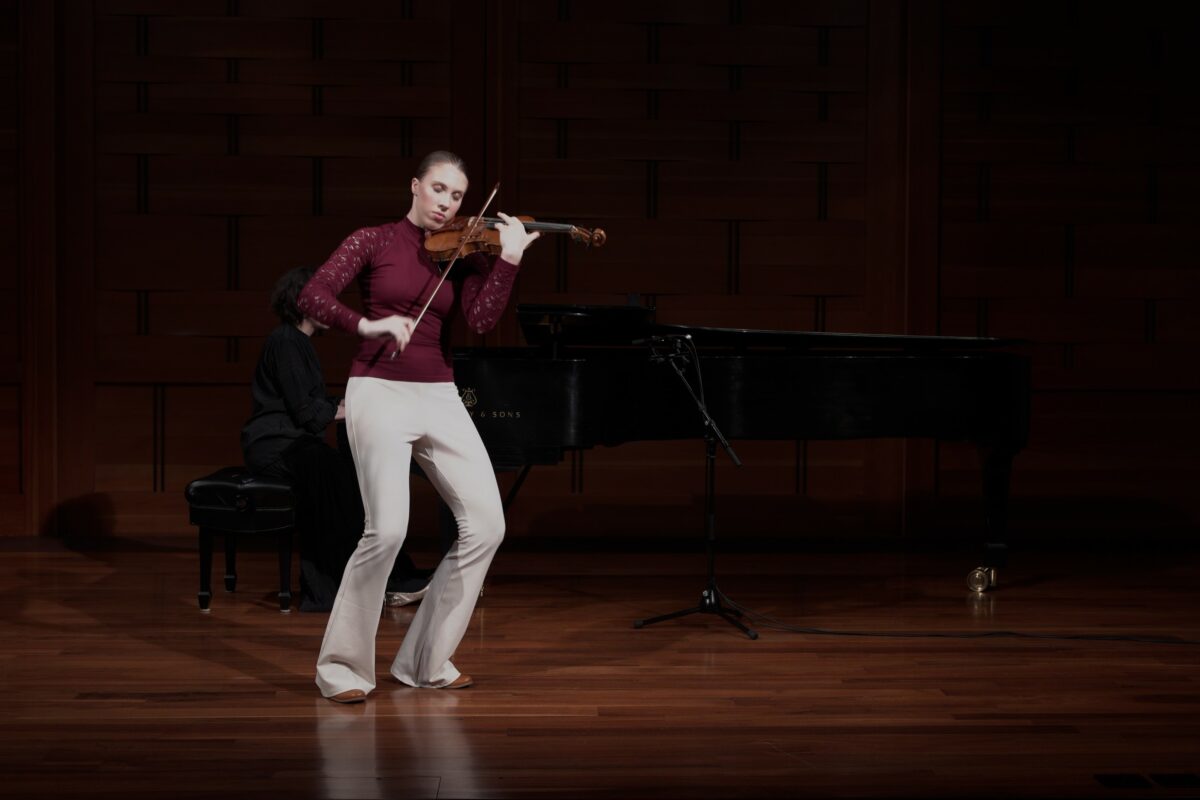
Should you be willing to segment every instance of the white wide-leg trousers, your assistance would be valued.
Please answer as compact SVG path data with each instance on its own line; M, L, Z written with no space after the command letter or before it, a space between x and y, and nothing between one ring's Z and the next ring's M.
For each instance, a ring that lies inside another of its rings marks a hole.
M457 520L458 539L440 563L390 669L392 676L414 687L440 687L454 681L460 673L449 661L466 631L488 568L504 536L503 508L490 459L453 383L414 383L355 376L348 381L346 401L347 429L366 513L365 533L348 563L327 626L317 664L316 683L325 697L356 688L369 693L375 686L375 644L389 571L406 536L409 516L410 458L415 458Z

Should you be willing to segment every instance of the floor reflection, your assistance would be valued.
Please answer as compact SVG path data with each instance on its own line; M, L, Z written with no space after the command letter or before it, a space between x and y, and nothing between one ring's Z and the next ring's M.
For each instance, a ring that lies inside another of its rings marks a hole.
M323 797L364 799L436 797L452 790L452 797L479 795L472 747L463 727L463 709L470 706L468 697L449 691L395 687L383 685L363 705L343 706L321 699L316 706L317 734L320 756L319 772Z

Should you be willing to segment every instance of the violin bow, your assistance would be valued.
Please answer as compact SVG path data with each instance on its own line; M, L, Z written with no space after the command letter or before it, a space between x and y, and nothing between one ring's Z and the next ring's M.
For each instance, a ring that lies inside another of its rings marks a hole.
M442 272L440 279L415 320L412 328L414 332L427 311L438 291L444 283L451 269L460 257L466 244L477 232L479 228L484 222L484 214L497 194L499 187L498 181L492 190L478 215L472 219L471 225L460 239L460 243L449 263ZM394 359L398 351L393 351L390 358Z

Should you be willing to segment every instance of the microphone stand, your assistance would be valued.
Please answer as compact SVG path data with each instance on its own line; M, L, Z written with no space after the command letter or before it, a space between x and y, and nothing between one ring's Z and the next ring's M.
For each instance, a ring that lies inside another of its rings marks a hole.
M706 448L705 489L705 522L707 565L707 586L702 592L699 605L645 619L637 620L632 624L635 629L696 613L715 614L741 630L752 640L757 640L758 634L739 619L741 612L722 604L723 595L717 587L715 577L715 471L716 449L718 441L736 466L741 466L740 460L708 411L704 399L703 383L697 351L690 335L668 335L636 340L632 344L649 344L652 362L670 365L695 403L704 424ZM681 367L690 361L694 364L698 390L694 388Z

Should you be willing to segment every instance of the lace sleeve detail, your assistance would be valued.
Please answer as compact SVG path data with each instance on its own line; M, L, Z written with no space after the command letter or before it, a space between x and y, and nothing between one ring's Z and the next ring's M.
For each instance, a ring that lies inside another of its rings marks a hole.
M385 247L390 239L389 232L384 226L359 229L345 239L316 272L304 288L297 302L299 309L307 316L324 324L357 334L357 326L363 315L338 301L337 297L364 267L371 263L372 258Z
M497 256L490 264L485 257L471 258L468 263L472 270L464 280L461 301L462 309L469 327L474 333L483 334L493 329L499 321L508 303L519 267Z

